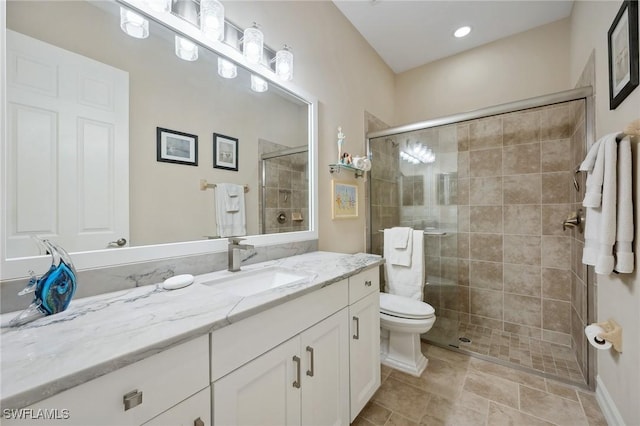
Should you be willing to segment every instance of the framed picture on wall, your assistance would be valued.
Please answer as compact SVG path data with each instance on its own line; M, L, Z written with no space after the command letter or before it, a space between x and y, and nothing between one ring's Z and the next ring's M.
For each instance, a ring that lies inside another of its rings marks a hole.
M220 134L214 132L213 137L213 167L216 168L234 171L238 171L238 139Z
M198 166L198 136L173 130L157 127L157 161L189 165L194 166Z
M638 23L638 0L625 0L621 6L608 32L608 54L609 76L610 110L615 109L639 84L639 46Z
M332 180L332 219L353 219L358 217L358 186L340 181Z

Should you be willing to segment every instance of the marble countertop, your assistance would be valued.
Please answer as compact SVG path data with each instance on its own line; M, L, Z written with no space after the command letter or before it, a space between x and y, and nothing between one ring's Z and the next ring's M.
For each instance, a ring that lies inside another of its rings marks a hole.
M2 408L21 408L192 339L346 278L363 270L382 264L383 260L380 256L360 253L352 255L326 252L313 252L305 254L242 267L242 271L251 271L275 265L309 275L304 282L271 290L245 297L236 296L218 288L223 286L202 284L210 280L236 274L225 270L197 276L193 285L177 290L165 290L153 285L74 300L66 311L40 319L17 328L10 328L6 325L18 312L8 313L0 316L0 404Z

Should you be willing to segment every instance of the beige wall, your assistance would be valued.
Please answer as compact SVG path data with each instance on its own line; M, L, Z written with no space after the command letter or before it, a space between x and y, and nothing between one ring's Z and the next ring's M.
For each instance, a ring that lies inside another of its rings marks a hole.
M394 74L332 3L327 1L257 2L224 2L228 18L244 28L254 21L261 23L267 44L273 47L278 47L285 43L292 45L295 58L294 82L319 99L318 187L319 207L319 249L349 253L365 250L364 184L361 178L356 179L351 175L342 172L336 179L358 182L360 210L358 220L331 220L331 176L327 165L337 160L337 127L341 125L346 136L344 150L352 154L364 154L364 112L368 111L387 123L393 119Z
M629 425L640 425L640 406L637 399L640 394L640 285L637 273L597 277L597 321L604 321L613 317L623 328L623 354L617 354L613 351L597 351L598 376L613 400L625 423ZM609 111L608 75L607 32L622 2L596 1L579 1L574 3L571 19L570 81L573 85L578 79L591 53L595 48L596 139L608 133L622 130L629 122L640 117L640 89L636 88L616 110ZM638 204L640 189L640 181L637 169L640 160L637 142L633 144L634 179L635 233L636 272L640 264L638 260L640 233L640 211Z
M565 19L530 30L408 71L397 75L395 99L396 110L395 121L399 125L464 112L568 89L569 20Z

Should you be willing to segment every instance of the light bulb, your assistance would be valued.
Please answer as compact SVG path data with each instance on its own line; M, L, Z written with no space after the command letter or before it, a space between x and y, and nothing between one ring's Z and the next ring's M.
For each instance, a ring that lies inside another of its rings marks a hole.
M200 15L201 29L206 38L212 40L222 40L224 37L224 7L218 0L201 0L200 5Z
M149 37L149 22L142 16L126 8L120 7L120 27L125 33L135 38L143 39Z
M198 46L189 40L182 37L175 35L175 52L178 57L184 60L189 61L194 61L198 59Z
M256 92L264 92L268 90L268 83L263 79L262 78L252 74L251 77L251 89Z
M286 81L292 80L293 74L293 55L288 46L286 44L283 48L276 53L275 63L276 73L281 80Z
M222 58L218 58L218 73L221 77L230 79L237 77L237 66L234 64Z
M471 28L468 26L464 26L459 28L454 32L454 36L458 38L461 38L466 36L471 32Z
M257 24L254 23L253 27L248 28L244 30L243 43L243 54L248 63L256 64L260 62L262 58L264 39L262 32L258 29Z

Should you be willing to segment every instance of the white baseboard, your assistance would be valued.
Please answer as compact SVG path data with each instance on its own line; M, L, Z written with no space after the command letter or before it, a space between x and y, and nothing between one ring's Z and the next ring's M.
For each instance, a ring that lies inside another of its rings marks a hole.
M599 376L596 377L596 399L608 424L612 426L626 426L623 419L608 391Z

